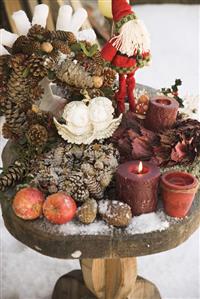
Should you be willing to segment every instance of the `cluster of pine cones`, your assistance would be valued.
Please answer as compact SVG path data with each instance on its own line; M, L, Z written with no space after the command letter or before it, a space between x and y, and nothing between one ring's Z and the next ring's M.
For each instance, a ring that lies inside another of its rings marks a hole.
M118 166L119 154L112 144L103 144L99 143L88 145L76 146L78 145L67 144L61 143L47 153L44 154L37 162L33 161L30 173L34 178L31 183L35 186L39 187L42 191L51 194L60 191L65 191L74 198L77 202L82 203L86 201L90 198L97 200L103 199L105 190L110 183L117 166Z
M3 134L6 139L18 139L30 135L30 130L32 131L27 117L28 111L32 110L32 106L35 102L37 103L42 98L44 91L39 84L42 79L47 76L51 76L60 56L60 52L67 54L71 53L70 46L77 41L74 34L70 32L58 31L50 31L38 25L34 25L29 31L27 36L20 36L15 42L10 50L12 55L6 55L0 56L0 77L1 81L0 86L0 108L1 114L5 115L6 122L3 128ZM34 141L32 145L36 145ZM43 134L45 128L43 128Z

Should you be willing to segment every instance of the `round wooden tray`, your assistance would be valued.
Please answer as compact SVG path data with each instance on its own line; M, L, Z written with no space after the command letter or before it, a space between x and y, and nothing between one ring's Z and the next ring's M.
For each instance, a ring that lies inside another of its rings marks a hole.
M171 249L177 246L189 238L192 233L200 226L200 191L196 196L188 216L180 220L176 220L173 218L168 218L169 223L169 227L161 231L154 231L149 233L137 234L128 233L125 229L119 229L111 227L108 231L93 234L87 233L83 235L78 233L79 229L73 235L69 225L69 234L66 229L64 233L56 230L54 225L49 223L43 219L32 221L25 221L17 217L13 212L11 202L12 195L10 190L1 200L2 209L5 226L12 235L21 242L42 254L47 255L52 257L68 259L75 258L98 258L133 257L147 255Z

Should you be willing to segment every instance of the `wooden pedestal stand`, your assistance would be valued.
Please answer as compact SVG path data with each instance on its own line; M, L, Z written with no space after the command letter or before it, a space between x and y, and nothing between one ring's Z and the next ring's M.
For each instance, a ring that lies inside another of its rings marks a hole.
M74 271L60 278L55 287L52 299L93 299L97 298L102 299L161 299L159 292L153 284L145 279L137 276L136 258L123 258L119 259L85 259L81 260L81 265L82 271Z
M187 240L190 236L200 225L200 192L197 194L192 207L187 217L179 221L169 220L169 226L166 230L142 234L131 234L123 230L119 230L114 228L105 233L83 235L78 233L73 235L65 233L65 235L59 231L55 231L53 224L48 223L41 219L33 221L25 221L17 217L13 212L10 198L14 198L10 189L9 192L4 194L1 198L1 203L4 222L7 229L14 237L26 245L42 254L53 257L65 259L79 258L80 260L82 271L74 271L60 278L55 286L52 299L93 299L97 298L102 299L159 299L161 298L157 289L151 282L137 276L136 257L165 251L175 247Z

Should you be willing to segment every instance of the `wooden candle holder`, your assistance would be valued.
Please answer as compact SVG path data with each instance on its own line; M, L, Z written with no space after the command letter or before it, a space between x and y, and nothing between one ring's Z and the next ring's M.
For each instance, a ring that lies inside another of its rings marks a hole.
M152 98L149 103L149 109L148 109L145 121L145 127L148 129L156 132L171 128L175 123L176 121L179 105L177 101L175 99L164 96L159 96Z

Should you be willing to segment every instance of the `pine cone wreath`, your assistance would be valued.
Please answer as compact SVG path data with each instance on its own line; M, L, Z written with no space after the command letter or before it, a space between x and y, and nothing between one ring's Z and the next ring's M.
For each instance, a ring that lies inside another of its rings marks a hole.
M9 167L7 171L3 173L0 177L0 191L4 191L9 187L13 186L18 182L22 180L25 176L26 172L28 168L28 164L27 161L15 161L15 163Z
M37 124L31 126L26 135L28 141L31 145L37 147L35 148L40 148L44 146L47 142L48 138L48 133L45 127L41 125Z

